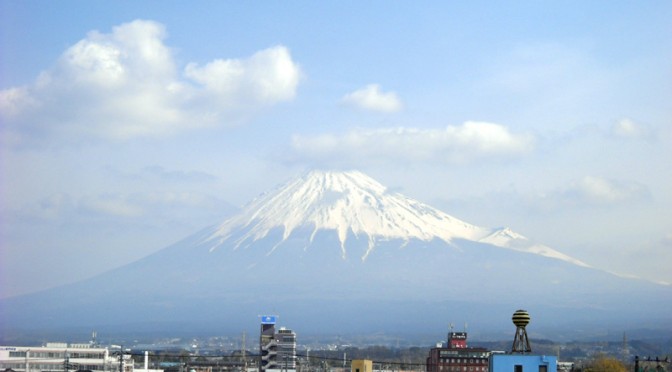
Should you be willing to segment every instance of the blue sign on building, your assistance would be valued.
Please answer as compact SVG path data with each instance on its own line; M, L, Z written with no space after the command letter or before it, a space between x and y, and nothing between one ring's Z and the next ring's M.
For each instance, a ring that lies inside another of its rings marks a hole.
M265 316L261 316L261 324L276 324L276 318L278 318L274 315L263 315Z

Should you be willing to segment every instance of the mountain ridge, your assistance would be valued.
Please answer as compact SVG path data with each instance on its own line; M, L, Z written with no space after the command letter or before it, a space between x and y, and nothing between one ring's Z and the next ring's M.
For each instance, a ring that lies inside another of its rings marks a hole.
M376 242L381 240L417 238L426 242L437 237L449 244L456 238L489 243L501 247L545 256L588 267L586 263L546 246L532 243L525 237L506 228L490 229L470 224L428 205L397 193L388 193L386 187L359 171L346 171L342 172L313 170L296 179L290 181L272 191L263 194L244 207L241 213L222 223L210 239L215 242L210 250L215 250L221 242L231 238L230 232L236 229L249 227L249 231L237 240L236 249L248 241L254 241L266 237L271 228L284 227L282 240L278 244L287 239L294 229L302 227L313 228L311 239L318 230L335 230L338 234L343 257L347 255L346 243L349 230L356 236L364 235L368 237L368 250L360 257L364 261L376 247Z
M80 282L29 295L0 300L0 333L19 327L51 329L55 327L121 327L125 324L180 322L219 331L238 331L241 324L255 324L257 314L280 313L292 327L320 332L372 332L390 328L426 332L451 319L460 318L488 327L496 327L492 321L504 314L507 325L511 311L523 307L547 323L546 328L573 330L589 327L607 329L622 327L632 329L644 326L671 328L672 287L619 277L608 272L553 256L551 251L508 229L488 229L474 226L414 200L385 193L386 188L358 172L354 177L371 187L347 186L352 178L332 181L336 193L331 193L327 177L341 177L331 174L309 184L296 179L250 202L238 215L206 228L140 260ZM387 234L378 236L360 226L343 225L351 217L365 223L374 211L390 221L390 225L373 224ZM458 226L458 233L409 235L428 215L431 221L427 231L441 228L444 221ZM366 204L369 212L357 214L344 207ZM295 220L284 221L283 213L291 213ZM288 200L298 200L297 206L290 206Z

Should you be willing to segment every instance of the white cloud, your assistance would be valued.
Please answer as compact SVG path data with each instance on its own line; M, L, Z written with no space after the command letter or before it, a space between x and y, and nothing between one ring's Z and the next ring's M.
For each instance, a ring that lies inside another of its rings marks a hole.
M149 180L163 182L169 182L172 184L183 182L212 182L217 180L218 178L211 174L203 172L191 170L192 171L168 170L161 166L154 165L145 167L142 170L137 176Z
M532 151L535 139L529 134L512 134L507 127L498 124L482 122L466 122L460 126L448 126L443 129L421 129L413 128L355 129L341 135L327 134L311 137L297 135L293 136L292 147L298 157L314 161L344 163L374 162L379 160L401 162L469 163L482 158L498 158L516 156Z
M232 101L238 104L251 101L257 103L272 103L293 99L301 75L299 67L292 61L291 56L287 48L279 46L258 52L247 60L216 60L201 67L194 63L188 64L185 69L185 75L196 82L200 83L208 94L213 94L220 103L227 104Z
M126 218L128 217L133 218L142 216L144 213L143 209L117 196L118 197L109 197L99 198L85 202L82 207L90 211L107 215Z
M650 193L646 187L638 183L612 180L594 176L585 176L581 180L574 182L564 189L553 193L546 197L545 204L552 203L558 205L592 206L601 207L623 204L626 203L646 200L650 198Z
M379 84L370 84L365 87L345 95L342 99L342 103L361 109L386 113L391 113L399 111L402 107L402 103L395 92L381 92Z
M596 204L611 204L634 199L640 199L645 193L645 188L638 184L618 182L612 181L597 177L587 176L574 185L570 191L578 196L584 201Z
M57 193L44 198L35 204L28 205L21 210L17 212L17 220L20 218L27 218L34 222L38 220L62 220L71 222L80 218L89 221L93 218L108 217L119 217L123 218L143 216L143 209L140 205L129 200L127 196L117 195L101 195L93 197L88 196L76 197L66 193Z
M7 117L12 118L28 108L36 108L37 104L34 99L31 98L28 91L25 87L16 87L0 91L0 113Z
M170 49L163 43L167 33L161 24L150 21L137 20L115 27L110 34L92 32L64 52L53 67L40 74L33 84L0 91L0 116L12 129L25 137L58 134L68 137L87 135L104 138L123 139L145 136L168 135L195 127L225 125L235 122L267 106L292 99L295 95L301 73L286 47L278 46L257 52L248 59L217 60L200 67L193 63L187 64L183 75L179 72Z
M224 214L232 209L231 205L207 193L196 191L176 191L164 190L164 191L124 193L113 193L107 194L75 196L65 193L53 194L12 213L16 213L15 220L26 219L34 222L48 220L59 220L74 224L85 224L94 221L115 221L132 220L142 217L145 223L168 218L172 214L188 214L198 210L202 215L206 211L216 214Z
M613 125L611 129L611 134L617 137L629 139L646 139L651 138L653 134L651 129L644 125L637 123L631 119L625 118L620 120Z

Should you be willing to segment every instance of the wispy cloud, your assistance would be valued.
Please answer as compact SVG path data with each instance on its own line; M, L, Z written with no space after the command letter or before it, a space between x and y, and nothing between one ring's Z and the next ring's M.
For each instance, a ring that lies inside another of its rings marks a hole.
M191 213L198 210L224 215L234 209L231 205L209 194L193 191L156 191L154 192L113 193L77 196L66 193L54 194L25 207L21 210L12 212L17 220L29 220L35 223L46 220L59 220L80 226L95 221L117 222L122 221L135 221L139 218L143 218L147 224L167 218L170 214Z
M168 170L163 167L154 165L156 166L149 166L142 169L141 174L143 177L147 177L164 182L169 182L173 183L178 182L213 182L217 180L217 177L208 173L193 170L189 171L173 170Z
M620 205L628 203L645 201L651 199L651 194L647 187L639 183L631 181L616 180L595 176L585 176L581 179L573 182L566 187L551 192L537 200L547 207L551 207L556 208L569 206L580 207L607 207Z
M343 104L363 110L374 111L386 113L391 113L399 111L402 109L403 105L396 93L392 91L388 92L382 92L380 86L377 84L371 84L345 95L341 101Z
M648 194L646 188L642 185L635 183L619 182L605 179L599 177L587 176L582 179L571 186L564 194L564 195L581 202L585 202L591 204L610 204L623 202L633 200L640 200Z
M87 220L113 217L123 219L140 217L144 214L144 210L141 205L132 201L126 196L118 194L107 194L95 196L74 196L69 193L58 193L46 197L34 204L25 206L22 210L15 212L17 219L26 219L36 222L43 220L56 220L72 222L78 220Z
M133 218L140 217L144 214L144 210L139 206L132 203L119 196L105 196L90 200L87 201L81 206L86 210L96 213L123 218Z
M282 45L259 51L247 59L219 59L201 66L194 63L187 64L182 73L175 62L171 49L163 43L167 33L162 25L152 21L137 20L116 27L108 34L93 31L62 54L54 66L40 74L32 84L0 91L0 117L18 135L15 141L36 136L60 135L64 138L95 137L107 139L123 139L169 135L196 127L227 125L238 122L266 106L293 99L301 76L300 67L292 60L289 50Z
M349 163L356 165L377 161L410 163L419 161L426 162L461 164L473 162L485 158L503 158L522 155L534 149L535 138L529 134L514 134L506 127L500 124L481 122L466 122L459 126L448 126L442 129L395 128L369 129L355 129L343 134L327 134L312 136L294 135L292 142L292 148L296 157L304 160L338 164Z
M649 139L653 138L654 134L653 130L648 126L638 123L631 119L627 118L623 118L615 123L611 128L611 135L621 138L630 139Z

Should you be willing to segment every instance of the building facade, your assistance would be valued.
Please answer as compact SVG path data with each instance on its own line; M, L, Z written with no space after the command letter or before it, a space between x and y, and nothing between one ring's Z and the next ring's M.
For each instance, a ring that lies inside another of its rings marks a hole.
M352 360L351 365L351 372L373 372L373 364L372 360Z
M275 339L277 343L277 362L281 370L296 370L296 346L297 348L296 339L296 334L292 330L284 328L280 328L275 335Z
M112 352L105 348L94 347L88 344L47 343L46 346L35 347L11 346L0 346L0 370L10 370L18 372L58 372L77 371L110 372L120 371L127 372L133 372L133 363L129 355L124 355L122 360Z
M296 371L296 335L292 330L285 328L280 328L277 332L275 327L276 321L276 316L263 316L262 319L260 333L260 353L259 372L290 371Z
M490 372L557 372L557 358L554 356L539 355L519 354L492 354L490 360Z
M429 355L426 361L426 372L488 372L490 351L484 348L467 347L467 332L449 332L447 342L434 348L430 349Z

